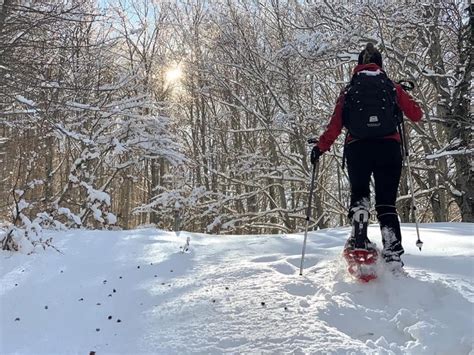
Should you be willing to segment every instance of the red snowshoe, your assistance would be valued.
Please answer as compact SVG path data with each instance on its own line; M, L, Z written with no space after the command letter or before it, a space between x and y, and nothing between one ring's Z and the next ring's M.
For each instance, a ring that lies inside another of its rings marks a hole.
M348 272L354 277L359 280L363 282L368 282L377 278L376 267L376 262L378 258L378 253L377 249L373 248L365 249L359 249L348 247L344 249L343 255L348 265Z
M365 207L361 206L352 209L353 217L353 228L351 237L348 240L344 248L343 255L348 265L348 272L357 279L363 282L368 282L376 278L377 278L376 269L376 262L378 258L378 252L375 246L367 237L367 232L369 213Z

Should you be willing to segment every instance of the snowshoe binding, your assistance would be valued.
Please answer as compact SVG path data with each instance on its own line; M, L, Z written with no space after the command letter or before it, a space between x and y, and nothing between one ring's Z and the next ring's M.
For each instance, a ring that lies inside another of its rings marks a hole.
M367 236L367 231L369 216L369 212L363 208L358 208L353 211L353 227L351 236L346 243L344 249L343 254L348 266L348 271L353 277L362 282L368 282L377 278L376 268L376 264L379 254L375 244L370 242Z

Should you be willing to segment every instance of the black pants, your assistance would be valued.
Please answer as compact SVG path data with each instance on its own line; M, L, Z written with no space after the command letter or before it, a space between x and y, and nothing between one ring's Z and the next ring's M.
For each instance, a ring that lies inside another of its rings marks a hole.
M346 147L346 154L349 178L351 187L351 208L359 205L364 204L364 200L370 201L370 182L371 176L373 173L375 185L375 198L377 215L382 233L383 246L384 248L383 253L384 257L389 258L394 255L399 256L404 252L401 242L401 231L395 204L401 174L402 164L402 158L400 144L396 140L382 139L374 139L370 140L361 140L350 142Z

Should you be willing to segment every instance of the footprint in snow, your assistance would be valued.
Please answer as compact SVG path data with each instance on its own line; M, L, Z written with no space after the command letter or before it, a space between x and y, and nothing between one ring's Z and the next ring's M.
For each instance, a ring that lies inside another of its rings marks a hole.
M290 294L295 296L299 296L303 297L315 295L317 290L313 285L309 284L289 284L285 286L285 290Z
M281 259L281 257L276 255L272 255L274 256L268 256L258 257L250 260L251 262L260 263L267 263L277 261Z
M310 307L310 305L306 299L304 299L299 302L299 303L301 307L306 308Z
M269 256L258 257L250 260L251 262L258 263L266 264L270 267L276 271L281 274L287 275L291 275L296 273L296 268L279 255L273 255Z
M278 272L282 274L289 275L296 273L297 269L296 271L295 267L285 262L279 262L281 263L276 263L269 266Z
M313 256L306 256L304 260L304 268L306 269L315 266L321 259L318 258ZM291 257L286 259L287 262L292 265L298 268L298 270L301 264L301 256L297 257Z

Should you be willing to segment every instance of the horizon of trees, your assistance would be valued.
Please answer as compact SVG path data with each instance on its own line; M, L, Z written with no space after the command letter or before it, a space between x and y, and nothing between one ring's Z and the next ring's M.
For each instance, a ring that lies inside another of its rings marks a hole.
M27 238L35 245L52 246L42 235L43 228L131 228L149 223L165 229L224 234L291 233L301 231L305 218L311 170L307 138L320 136L329 120L338 94L350 79L359 51L371 40L381 51L388 76L395 80L408 79L417 83L413 95L425 111L422 124L406 123L419 222L474 221L474 191L472 163L472 102L473 6L461 1L436 1L421 4L390 1L354 2L255 0L98 1L88 0L4 0L0 13L0 220L5 221L2 249L16 249L18 239ZM349 193L346 171L341 168L344 133L320 162L310 229L348 224L346 217ZM402 222L413 222L409 181L403 172L397 206Z

